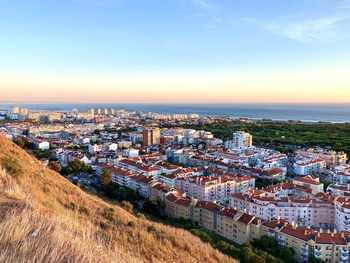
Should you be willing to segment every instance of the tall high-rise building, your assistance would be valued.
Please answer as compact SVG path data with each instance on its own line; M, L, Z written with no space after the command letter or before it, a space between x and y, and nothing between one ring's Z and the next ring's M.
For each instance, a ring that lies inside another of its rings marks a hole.
M28 109L26 108L20 108L19 114L20 113L22 115L27 115L28 113Z
M13 114L19 114L20 110L19 106L14 106L16 105L10 107L12 108L10 110L12 115Z
M98 115L101 114L101 108L97 108L96 110Z
M146 146L157 144L160 144L160 129L158 128L154 128L152 129L144 129L143 132L143 144Z
M110 114L113 115L115 114L115 112L114 108L110 108Z
M79 110L75 108L71 110L73 111L72 112L76 115L79 113Z
M108 109L106 108L103 109L103 114L108 115Z
M89 113L93 115L95 114L95 109L93 108L89 108Z
M233 137L232 144L233 148L247 148L252 147L252 135L251 135L248 133L241 131L235 131L237 132L233 133Z

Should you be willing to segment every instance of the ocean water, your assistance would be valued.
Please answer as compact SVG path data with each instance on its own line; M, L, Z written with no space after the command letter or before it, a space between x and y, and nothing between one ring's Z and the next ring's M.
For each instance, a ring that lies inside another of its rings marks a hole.
M34 110L67 111L71 111L74 107L82 111L87 111L89 107L100 108L107 108L124 109L130 111L134 111L153 112L161 114L187 114L196 113L202 116L218 116L241 117L261 119L262 118L280 120L292 120L315 121L350 122L350 104L119 104L103 103L81 104L77 104L18 104L19 106ZM9 108L11 104L0 104L0 108Z

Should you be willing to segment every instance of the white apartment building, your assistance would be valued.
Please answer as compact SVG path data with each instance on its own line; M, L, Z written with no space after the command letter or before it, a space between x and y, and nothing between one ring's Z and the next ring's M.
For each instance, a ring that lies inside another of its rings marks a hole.
M302 176L311 175L313 172L318 173L322 172L326 167L326 164L324 160L318 159L311 159L303 156L299 156L293 166L294 170L294 173L299 176Z
M251 135L248 133L241 131L235 131L237 132L233 133L233 137L231 141L227 141L225 144L225 147L229 149L239 149L248 148L252 147L252 135Z
M95 144L93 145L89 144L88 148L89 146L88 150L90 154L94 154L102 151L102 145Z
M330 170L329 175L334 183L337 183L341 185L345 185L350 184L350 164L344 164L346 165L342 165L334 167Z
M40 140L36 140L38 139L34 140L33 141L34 145L36 149L43 150L49 150L50 148L50 143L46 141Z

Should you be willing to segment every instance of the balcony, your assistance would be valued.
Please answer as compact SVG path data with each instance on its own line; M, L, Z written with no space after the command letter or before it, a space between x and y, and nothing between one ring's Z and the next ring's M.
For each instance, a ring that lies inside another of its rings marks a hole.
M300 257L302 262L308 262L308 258L309 260L308 255L302 255L301 253L301 257Z
M300 249L301 255L308 256L308 245L306 245L302 244Z
M346 256L345 257L342 253L341 257L341 261L348 261L348 258L350 257Z
M323 252L319 251L317 253L315 249L314 255L316 258L321 259L322 257L322 253Z
M315 247L314 251L314 255L316 258L321 259L322 257L322 249L321 248L317 248Z

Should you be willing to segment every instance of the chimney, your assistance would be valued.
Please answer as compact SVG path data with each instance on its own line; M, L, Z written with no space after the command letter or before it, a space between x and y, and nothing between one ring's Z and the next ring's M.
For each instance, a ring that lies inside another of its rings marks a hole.
M294 229L294 227L295 224L293 220L291 223L291 224Z
M338 233L337 232L337 229L335 227L334 229L334 234Z
M330 229L327 229L327 233L330 233Z
M341 232L341 237L344 238L344 232Z
M321 227L319 233L323 233L323 229Z

